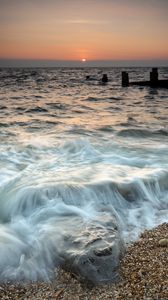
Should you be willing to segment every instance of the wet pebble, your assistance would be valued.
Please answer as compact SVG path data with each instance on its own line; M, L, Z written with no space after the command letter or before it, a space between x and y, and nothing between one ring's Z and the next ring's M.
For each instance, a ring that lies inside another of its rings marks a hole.
M61 270L59 272L57 278L50 283L41 282L31 283L4 283L0 284L0 299L5 300L9 299L14 300L18 299L23 300L58 300L64 299L65 300L120 300L168 300L168 273L167 269L168 263L168 249L167 245L168 235L168 223L165 223L152 230L145 231L137 242L129 246L123 259L121 260L120 269L121 278L119 282L115 284L104 284L92 287L82 284L71 274Z

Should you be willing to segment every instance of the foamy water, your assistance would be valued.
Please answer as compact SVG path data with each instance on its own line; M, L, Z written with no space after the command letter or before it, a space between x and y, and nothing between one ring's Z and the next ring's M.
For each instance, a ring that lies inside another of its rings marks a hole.
M42 279L48 280L52 277L54 269L61 263L61 253L67 236L74 235L79 227L83 228L101 214L115 215L123 236L126 242L136 239L143 230L153 227L168 220L168 95L166 89L137 88L137 87L121 88L121 69L0 69L0 76L0 225L0 279L29 279L33 280ZM134 78L139 79L148 78L150 69L129 69ZM109 81L108 85L102 85L99 80L103 73L108 73ZM168 69L159 69L161 78L168 76ZM86 75L90 75L94 80L89 81L85 80Z

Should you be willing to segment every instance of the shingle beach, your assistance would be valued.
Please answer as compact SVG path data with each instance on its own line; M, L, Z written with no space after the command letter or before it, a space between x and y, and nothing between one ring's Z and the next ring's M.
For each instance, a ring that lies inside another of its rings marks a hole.
M168 300L168 223L165 223L151 230L145 231L136 242L128 247L125 255L120 264L120 282L115 284L101 285L93 287L89 287L84 284L79 282L75 276L62 270L60 270L55 280L51 283L40 282L32 283L4 283L0 284L0 299L5 300L9 299L40 300L48 299L52 300L56 299L73 300L93 300L102 299L125 300L129 299L136 300Z

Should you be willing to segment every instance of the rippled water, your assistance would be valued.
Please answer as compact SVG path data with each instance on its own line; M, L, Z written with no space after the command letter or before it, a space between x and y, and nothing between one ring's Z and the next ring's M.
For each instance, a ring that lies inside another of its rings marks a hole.
M59 265L59 251L62 241L66 235L74 234L79 221L84 225L90 222L103 211L108 215L115 214L119 223L125 240L129 241L138 237L139 233L146 229L168 220L168 91L164 89L154 89L147 87L121 87L121 69L58 69L0 69L0 216L0 278L14 279L19 278L36 279L40 278L48 279L55 265ZM149 78L149 68L129 68L130 78L138 80ZM103 86L100 80L103 73L108 73L109 83ZM164 68L159 70L160 78L168 78L168 69ZM84 80L88 74L92 80Z

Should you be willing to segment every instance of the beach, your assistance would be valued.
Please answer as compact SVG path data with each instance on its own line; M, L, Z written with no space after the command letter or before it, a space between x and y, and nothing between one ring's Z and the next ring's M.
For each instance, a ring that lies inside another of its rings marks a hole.
M0 284L0 293L1 299L25 299L36 300L45 299L84 300L109 299L120 300L124 299L137 300L151 300L155 299L164 300L168 299L168 274L167 270L168 260L168 224L165 223L152 230L146 231L141 235L140 239L133 244L129 246L125 255L121 261L120 270L120 279L118 283L114 284L101 285L89 287L77 280L73 274L60 270L56 279L50 283L41 282L33 283L24 283L20 284L14 283ZM167 242L163 245L160 245L160 241L167 238Z

